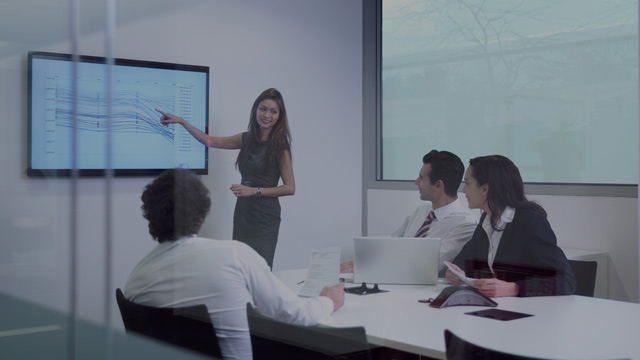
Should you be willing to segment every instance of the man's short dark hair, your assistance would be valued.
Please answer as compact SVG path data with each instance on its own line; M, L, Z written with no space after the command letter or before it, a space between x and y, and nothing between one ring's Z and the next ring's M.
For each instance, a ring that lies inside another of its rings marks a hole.
M464 176L464 165L459 157L452 153L447 151L441 151L433 150L423 156L423 164L431 164L431 170L429 177L431 180L431 184L435 184L439 179L444 183L446 194L452 197L456 197L458 189Z
M196 234L205 218L210 211L211 203L208 190L197 176L185 169L170 169L163 172L152 182L147 185L141 197L143 203L142 208L144 218L149 221L149 231L153 238L159 242L172 241L179 239L185 236Z

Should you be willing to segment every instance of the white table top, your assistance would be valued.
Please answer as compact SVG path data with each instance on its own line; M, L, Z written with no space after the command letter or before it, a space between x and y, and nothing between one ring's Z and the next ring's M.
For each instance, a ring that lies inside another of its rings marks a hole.
M331 315L323 324L335 327L364 326L371 343L438 358L445 359L444 329L448 329L465 340L493 349L516 354L553 359L611 359L626 358L640 360L640 304L576 296L564 296L521 298L497 298L498 309L527 313L535 316L509 321L502 321L471 316L464 313L488 308L474 306L452 307L441 309L433 308L424 303L418 303L419 299L435 298L440 291L448 285L442 279L440 284L433 286L383 285L379 287L390 292L363 296L347 294L344 307ZM305 278L305 269L273 272L295 291L301 285L296 283ZM348 288L360 284L346 284Z

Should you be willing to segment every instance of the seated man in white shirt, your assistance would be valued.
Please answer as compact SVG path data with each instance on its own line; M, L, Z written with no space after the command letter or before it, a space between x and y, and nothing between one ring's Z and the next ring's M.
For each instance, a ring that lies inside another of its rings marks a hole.
M344 305L344 284L324 288L318 298L300 298L271 273L266 261L248 245L234 240L223 241L198 237L197 234L210 209L211 202L208 190L197 176L184 169L172 169L164 172L146 187L142 195L143 216L149 221L149 233L159 243L133 270L125 286L125 297L138 304L160 307L179 307L202 304L207 306L225 359L252 359L252 352L245 305L251 303L276 319L300 325L314 325Z
M471 239L477 223L477 217L473 215L467 207L460 204L458 200L457 191L464 175L464 166L460 158L451 152L433 150L423 156L423 164L418 177L414 183L418 188L420 197L425 203L418 207L412 215L408 216L402 226L391 234L392 237L428 237L441 239L439 273L442 278L446 272L446 267L441 261L452 261L466 243ZM353 261L341 264L341 272L353 272Z

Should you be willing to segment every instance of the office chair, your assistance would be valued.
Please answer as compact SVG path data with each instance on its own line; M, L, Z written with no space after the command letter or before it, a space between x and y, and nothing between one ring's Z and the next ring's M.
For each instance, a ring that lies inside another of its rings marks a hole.
M446 355L446 360L552 360L512 354L485 348L471 343L459 337L448 330L445 330L444 335L445 339ZM627 359L619 359L622 360L629 360Z
M247 308L247 313L254 359L344 359L372 360L371 354L364 327L336 328L317 326L304 326L285 323L274 319L261 312L248 303Z
M207 355L217 358L222 358L221 352L216 334L210 319L206 304L175 308L160 308L137 304L125 298L121 290L116 288L116 298L127 333L134 332L176 345Z
M488 349L468 342L452 333L451 331L445 330L444 335L445 339L446 355L446 360L544 360L542 359L516 355Z
M594 296L595 285L597 270L597 261L588 261L568 260L574 274L576 282L576 288L574 294L590 297Z

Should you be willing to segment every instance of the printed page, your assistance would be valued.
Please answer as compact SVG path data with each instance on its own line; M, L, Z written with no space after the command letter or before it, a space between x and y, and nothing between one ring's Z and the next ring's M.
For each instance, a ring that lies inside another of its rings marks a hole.
M445 264L451 272L455 274L462 282L469 286L474 287L473 280L475 280L474 278L466 277L465 275L458 271L454 269L451 265L451 263L444 261Z
M329 248L316 248L312 249L310 262L306 279L304 280L304 284L298 295L306 297L310 297L319 296L324 286L332 286L338 283L340 264L340 247L333 247Z

